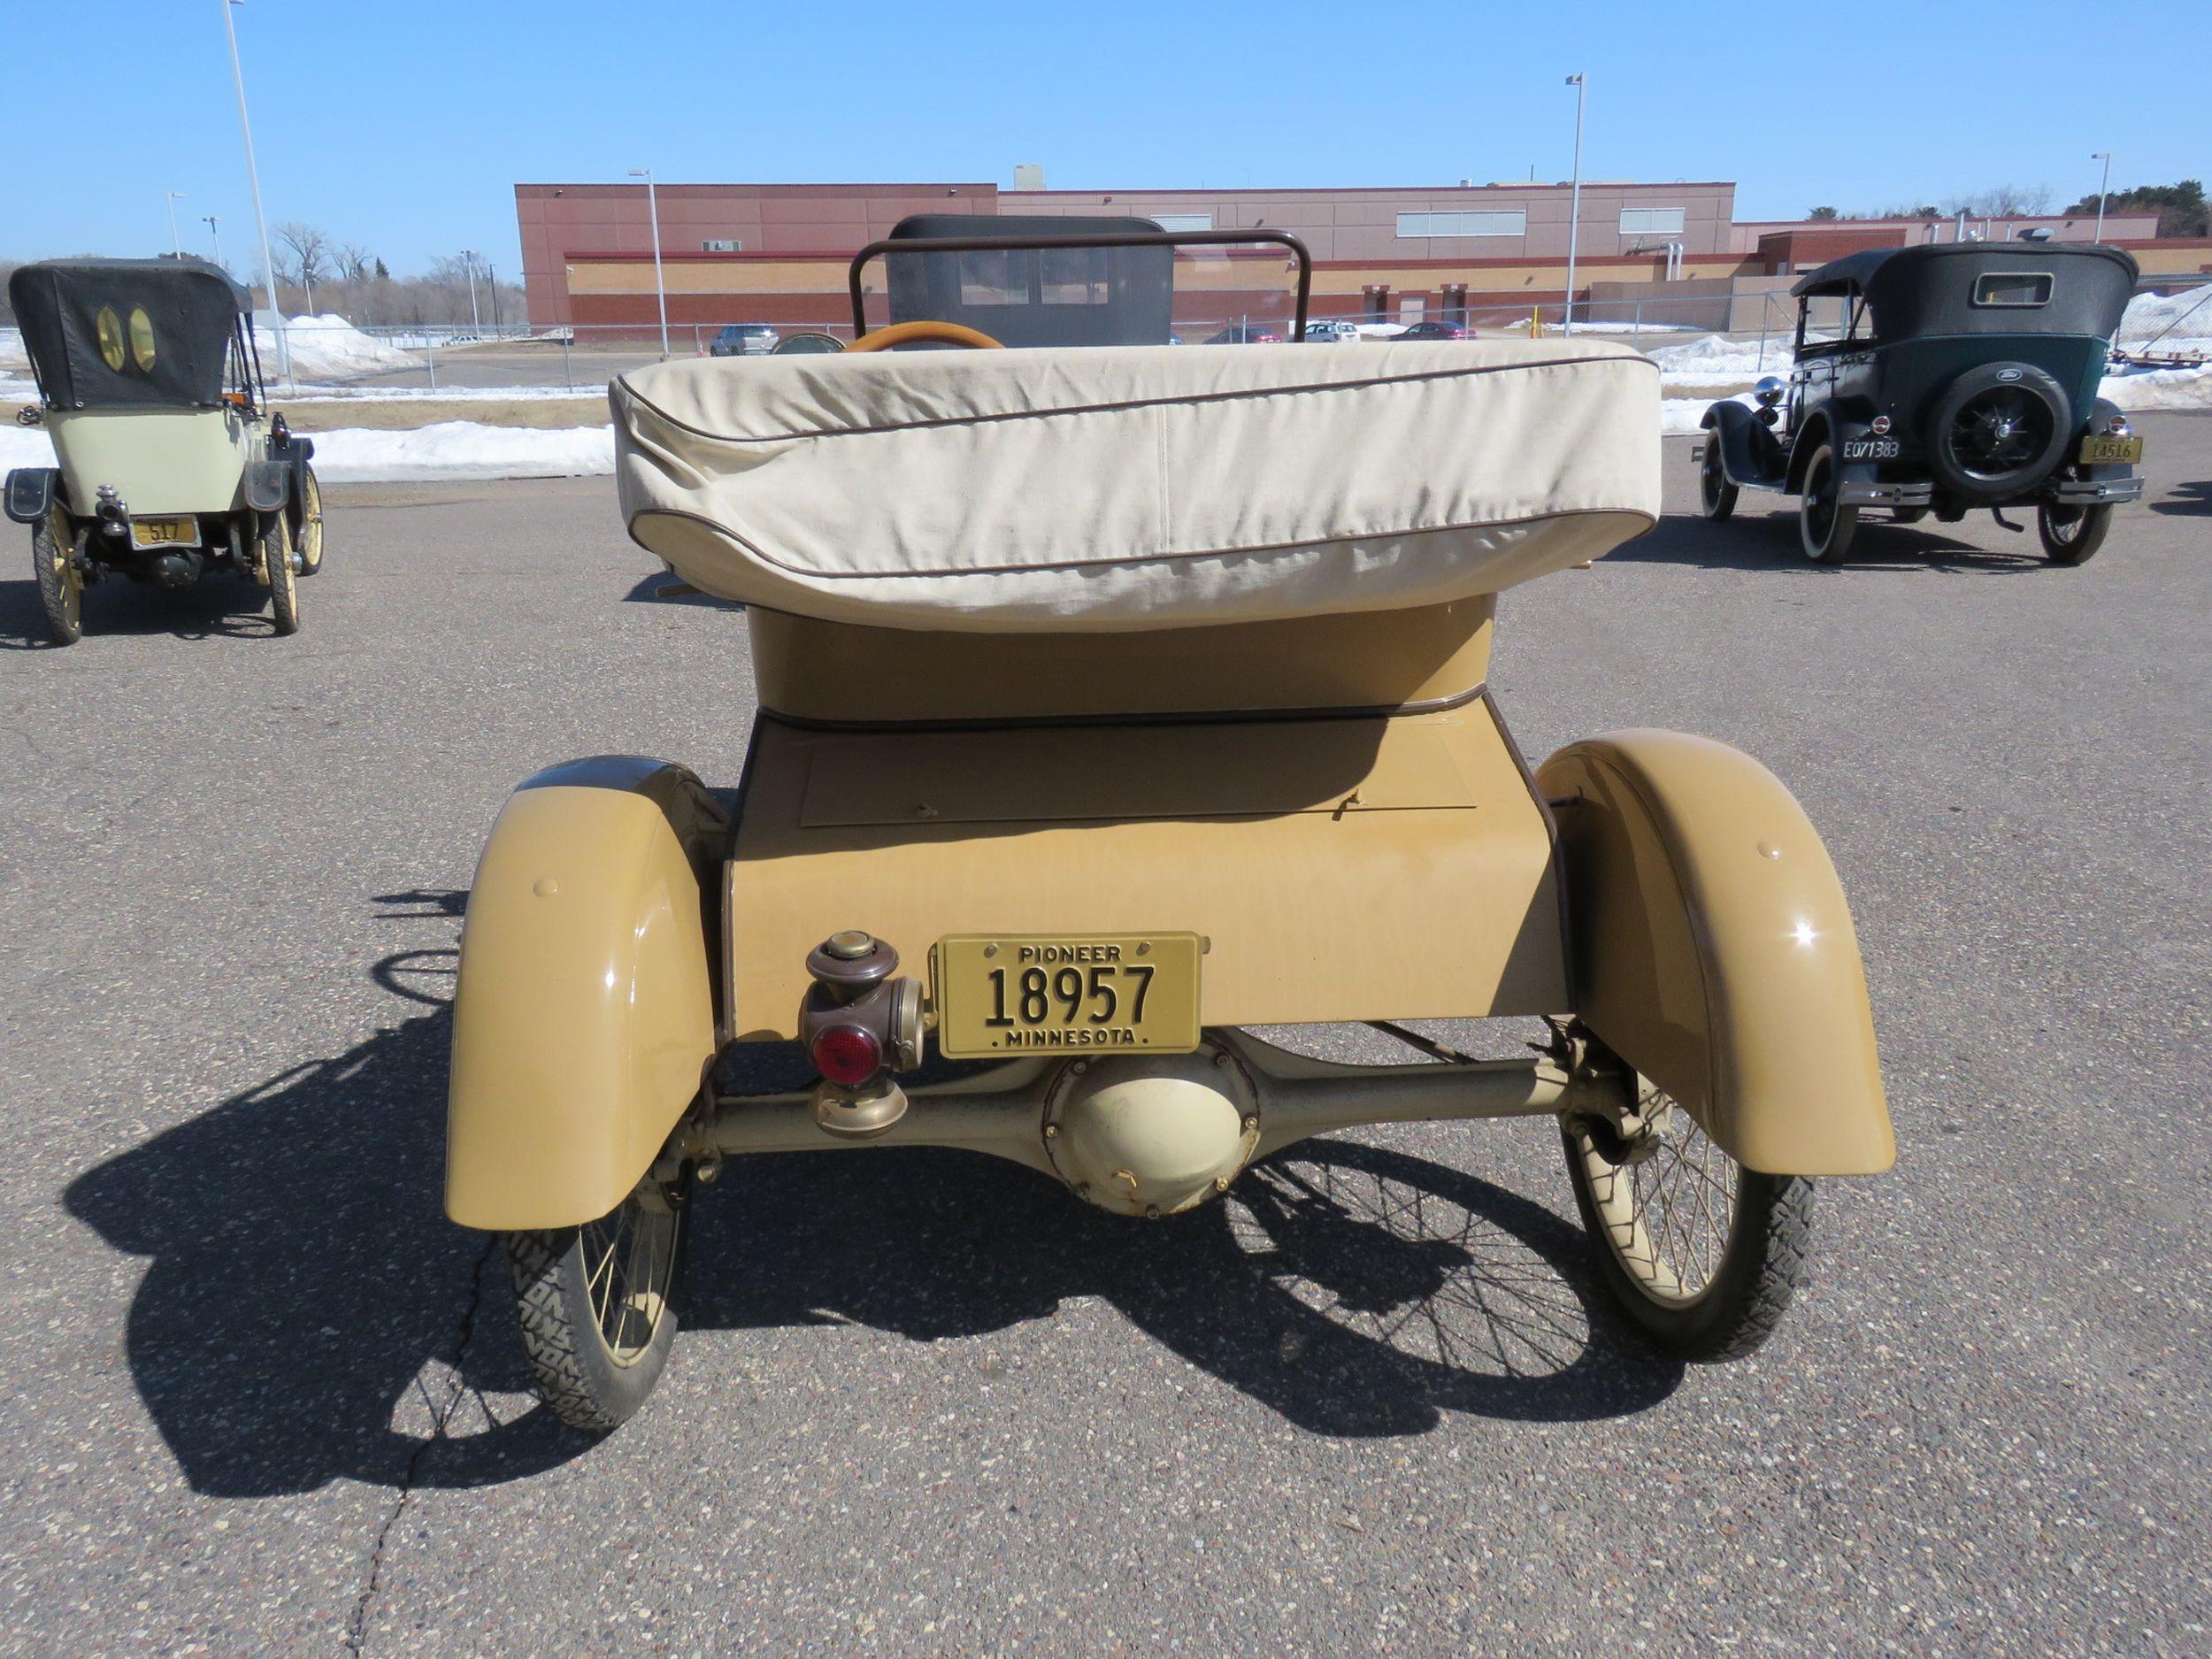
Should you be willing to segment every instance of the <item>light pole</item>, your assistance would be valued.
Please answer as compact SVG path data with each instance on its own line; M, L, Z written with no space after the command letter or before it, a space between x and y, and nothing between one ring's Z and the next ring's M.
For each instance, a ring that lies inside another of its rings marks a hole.
M669 353L669 344L665 289L657 203L656 183L651 168L634 168L629 170L629 176L644 178L647 185L659 314L662 357L664 361Z
M1585 101L1586 95L1586 76L1578 73L1567 77L1565 83L1577 88L1577 111L1574 147L1573 180L1571 198L1570 240L1568 254L1563 333L1571 335L1578 235L1581 159Z
M174 205L175 201L184 196L187 193L167 189L164 192L173 238L173 255L181 259L181 249Z
M210 227L211 242L213 250L213 261L219 267L222 267L219 229L219 216L211 215L202 216L203 220Z
M480 318L479 313L475 277L476 265L479 255L475 250L463 250L462 254L468 280L472 310L472 332L480 332Z
M234 21L230 9L244 0L219 0L224 17L236 89L259 243L264 280L277 339L279 368L288 381L291 377L288 333L280 303L259 187Z
M2094 240L2101 242L2112 156L2110 151L2093 153L2089 158L2101 161L2102 165Z

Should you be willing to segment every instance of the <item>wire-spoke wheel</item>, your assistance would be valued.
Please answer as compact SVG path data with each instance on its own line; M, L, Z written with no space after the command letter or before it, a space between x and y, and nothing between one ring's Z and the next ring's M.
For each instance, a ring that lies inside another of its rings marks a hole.
M682 1204L680 1197L647 1185L607 1216L577 1228L515 1233L506 1235L522 1336L537 1394L561 1419L579 1428L600 1432L618 1427L638 1410L665 1365L678 1325L674 1294L679 1271Z
M1717 427L1709 431L1700 467L1701 514L1710 522L1724 522L1732 516L1739 502L1739 488L1728 480L1722 454L1722 439Z
M2075 566L2085 562L2101 548L2108 531L2113 508L2109 503L2071 505L2047 503L2038 507L2038 535L2050 562Z
M1818 565L1835 565L1846 557L1856 531L1861 509L1841 503L1841 488L1832 448L1824 442L1815 450L1805 472L1800 512L1801 541L1807 557Z
M33 528L34 572L50 637L56 645L69 645L81 638L82 578L75 564L74 532L61 504L55 501Z
M270 590L273 625L276 634L287 635L296 634L299 628L295 557L288 513L281 510L265 515L259 540L262 575Z
M1747 1355L1770 1336L1802 1276L1811 1227L1813 1186L1808 1179L1769 1175L1743 1169L1682 1108L1640 1079L1639 1112L1653 1128L1634 1141L1622 1142L1602 1121L1563 1120L1566 1158L1579 1209L1609 1287L1630 1317L1660 1346L1686 1360L1723 1360Z
M323 564L324 518L319 484L311 465L303 467L303 485L297 508L298 517L295 537L301 576L311 576L319 572Z

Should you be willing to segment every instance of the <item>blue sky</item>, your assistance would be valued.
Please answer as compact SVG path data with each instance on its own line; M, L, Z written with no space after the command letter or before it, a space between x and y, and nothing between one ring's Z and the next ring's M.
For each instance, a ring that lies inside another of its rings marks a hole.
M1008 185L1016 161L1041 161L1055 188L1425 183L1568 176L1572 132L1571 70L1590 76L1585 177L1736 180L1740 217L1787 217L1824 202L1848 210L2014 184L2050 186L2058 206L2097 184L2091 150L2116 151L2115 186L2212 173L2212 127L2196 77L2160 67L2201 59L2203 3L2116 7L2013 0L1998 13L1950 4L1663 7L1586 0L1575 6L1024 4L753 6L706 1L249 0L236 15L270 222L302 219L380 253L397 273L468 245L515 272L514 181L619 179L628 166L652 165L663 180L977 180ZM19 93L0 200L0 257L151 252L169 242L163 191L175 188L186 245L205 250L211 212L232 264L247 265L251 213L218 0L16 0L4 9Z

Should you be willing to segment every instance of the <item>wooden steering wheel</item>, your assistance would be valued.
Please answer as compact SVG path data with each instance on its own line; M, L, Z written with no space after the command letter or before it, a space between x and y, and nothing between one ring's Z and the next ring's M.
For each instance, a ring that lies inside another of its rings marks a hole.
M902 322L875 329L855 340L846 349L850 352L871 352L888 349L903 344L926 342L977 349L1003 349L1001 342L976 329L951 322L927 319Z

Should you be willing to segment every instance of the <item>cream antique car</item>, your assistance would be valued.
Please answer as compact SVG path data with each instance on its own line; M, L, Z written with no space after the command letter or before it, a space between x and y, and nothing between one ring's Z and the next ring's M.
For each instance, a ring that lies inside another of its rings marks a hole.
M1172 349L1162 342L1261 308L1248 290L1294 269L1302 328L1308 261L1288 235L964 223L966 234L895 236L854 263L855 347L841 355L669 362L614 383L619 497L631 535L698 589L744 603L760 707L733 792L664 761L607 756L550 767L518 788L494 826L468 902L456 1010L446 1203L456 1222L505 1235L538 1389L563 1418L603 1430L634 1412L662 1370L676 1330L679 1245L694 1195L731 1156L941 1145L995 1154L1114 1214L1165 1224L1225 1193L1253 1163L1307 1137L1384 1121L1550 1117L1609 1288L1649 1338L1683 1357L1732 1357L1763 1340L1791 1295L1812 1218L1812 1178L1877 1173L1894 1156L1852 917L1819 838L1786 788L1735 749L1671 731L1621 730L1569 745L1531 771L1484 683L1499 594L1593 558L1650 527L1659 507L1658 376L1636 352L1582 341ZM1425 1053L1404 1064L1354 1066L1301 1057L1247 1027L1371 1022ZM1534 1058L1473 1061L1399 1022L1522 1018L1548 1022ZM788 1093L749 1093L729 1081L749 1049L796 1044L813 1080Z
M91 259L28 264L12 273L8 291L33 367L41 402L17 419L48 432L58 465L12 470L5 481L6 516L32 528L34 572L50 639L64 645L81 637L83 588L112 573L166 588L187 588L210 571L237 570L268 586L274 631L288 635L298 628L296 578L319 570L323 546L321 496L311 466L312 441L291 435L282 416L268 410L246 292L216 266L190 259Z

